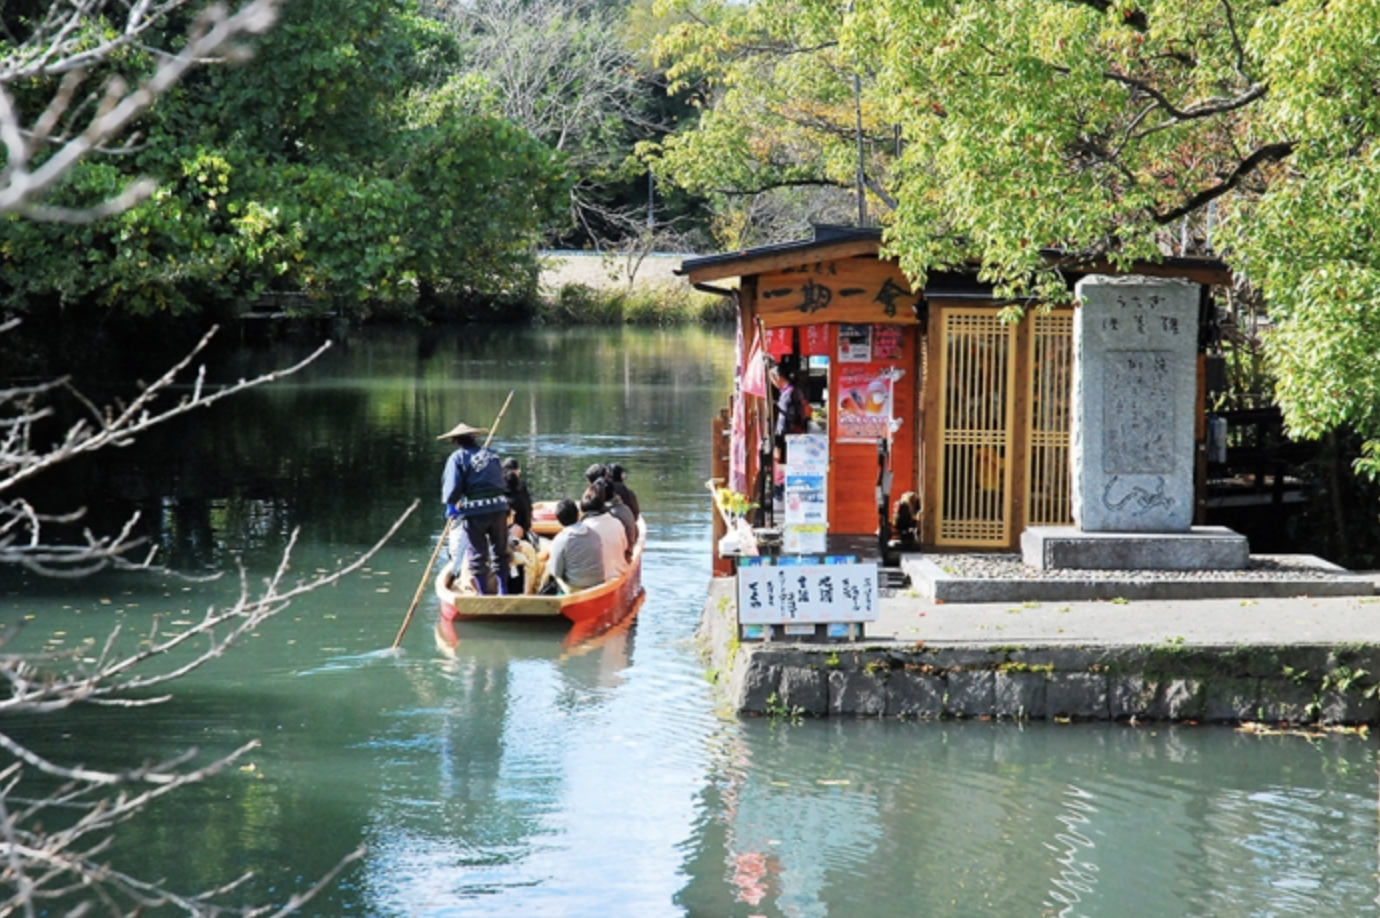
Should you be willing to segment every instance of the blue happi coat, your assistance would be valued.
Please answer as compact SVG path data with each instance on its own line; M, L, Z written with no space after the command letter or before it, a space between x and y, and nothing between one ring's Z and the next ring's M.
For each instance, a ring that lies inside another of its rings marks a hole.
M452 453L445 466L442 483L442 500L446 504L448 515L464 518L508 510L503 472L499 455L487 448L467 449L462 447Z

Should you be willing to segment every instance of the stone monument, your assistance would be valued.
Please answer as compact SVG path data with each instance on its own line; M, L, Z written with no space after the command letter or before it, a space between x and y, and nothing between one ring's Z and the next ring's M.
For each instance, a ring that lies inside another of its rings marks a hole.
M1074 363L1070 454L1072 510L1076 527L1033 527L1022 534L1024 562L1038 568L1203 570L1245 568L1249 555L1245 537L1222 527L1193 527L1196 413L1199 286L1178 279L1094 276L1081 280L1075 288L1080 304L1074 318Z

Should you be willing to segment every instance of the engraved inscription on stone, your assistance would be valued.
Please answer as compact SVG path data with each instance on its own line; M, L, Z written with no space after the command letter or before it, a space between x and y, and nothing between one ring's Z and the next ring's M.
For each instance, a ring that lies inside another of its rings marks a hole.
M1171 352L1152 350L1111 350L1104 353L1103 430L1103 472L1110 474L1160 474L1172 472L1175 467L1173 449L1174 414L1173 381L1170 375Z

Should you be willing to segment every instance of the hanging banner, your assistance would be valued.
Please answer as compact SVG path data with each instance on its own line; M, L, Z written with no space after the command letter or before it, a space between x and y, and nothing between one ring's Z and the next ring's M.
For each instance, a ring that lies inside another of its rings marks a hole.
M766 351L774 359L779 361L782 357L793 354L795 350L794 338L796 329L790 327L766 328Z
M762 349L761 336L755 336L753 347L748 356L741 377L741 392L760 398L767 398L767 389L765 359Z
M801 351L803 356L829 356L829 326L825 324L806 325L800 328L801 340Z
M837 442L874 442L878 439L887 437L892 430L894 383L905 371L891 366L863 365L839 367L839 391L836 415Z

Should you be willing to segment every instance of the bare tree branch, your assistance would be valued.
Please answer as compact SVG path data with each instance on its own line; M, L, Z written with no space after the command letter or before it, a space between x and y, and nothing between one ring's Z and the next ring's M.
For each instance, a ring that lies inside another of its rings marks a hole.
M1266 164L1282 161L1292 155L1297 145L1292 142L1281 142L1264 145L1239 162L1230 174L1223 181L1197 192L1178 206L1168 211L1152 213L1152 218L1161 225L1174 222L1206 205L1210 201L1226 194L1246 181L1252 173Z
M1125 85L1154 99L1165 112L1176 122L1205 118L1234 111L1244 107L1264 96L1268 91L1268 84L1253 84L1243 92L1233 97L1214 97L1180 109L1155 87L1143 80L1111 70L1102 72L1105 79Z
M152 74L132 90L117 76L107 81L94 112L79 132L61 136L59 145L41 158L70 107L87 69L107 59L117 49L136 44L141 36L164 21L168 14L183 7L189 0L139 1L128 7L124 27L110 37L104 28L109 11L122 5L100 0L71 0L51 4L47 14L26 40L0 59L0 139L6 150L6 162L0 173L0 213L20 213L39 219L87 222L132 206L153 193L150 182L134 182L112 200L90 209L62 209L39 204L84 156L109 144L195 66L217 58L238 59L248 53L237 42L270 29L284 0L253 0L231 14L223 4L212 4L197 17L183 49L175 54L155 52L162 59ZM42 115L26 130L8 86L16 81L54 75L65 75Z
M788 188L814 187L845 188L851 186L825 178L815 178L787 179L770 181L759 186L751 188L729 188L713 189L712 193L730 197L757 196L771 191Z
M56 762L0 729L0 750L15 760L0 772L0 870L6 878L0 897L0 915L38 915L77 904L74 915L95 907L122 918L167 905L189 916L254 918L291 914L328 885L349 864L363 856L363 848L350 853L314 885L273 906L229 906L223 899L248 876L191 896L114 869L102 861L118 830L159 798L219 774L259 744L249 743L205 765L195 766L196 750L123 770ZM123 556L135 543L131 521L114 537L87 536L87 545L47 545L40 537L41 523L79 518L80 514L47 516L7 492L39 471L94 450L128 445L135 433L301 369L322 353L325 346L293 366L209 391L200 366L187 394L171 404L157 403L178 381L210 339L210 333L187 356L122 407L98 407L63 379L0 391L0 560L73 574L124 561ZM156 617L144 640L124 649L117 626L94 655L89 647L59 653L31 654L0 652L0 716L53 714L83 703L137 708L170 698L156 692L215 659L304 594L337 582L367 564L418 506L415 501L376 543L347 565L297 581L290 580L290 558L298 538L295 530L273 572L255 588L242 566L238 598L224 607L212 607L191 627L168 633ZM69 394L87 415L47 450L38 443L32 425L55 412L41 400ZM29 773L40 790L29 791Z

